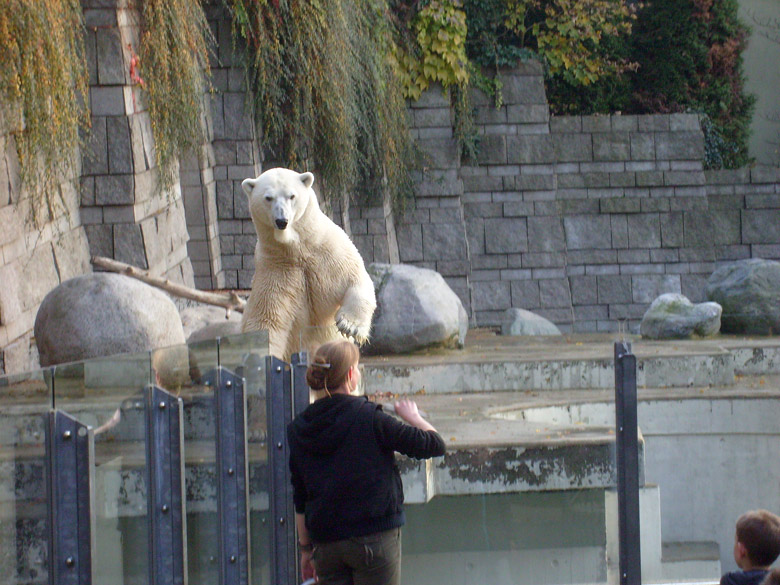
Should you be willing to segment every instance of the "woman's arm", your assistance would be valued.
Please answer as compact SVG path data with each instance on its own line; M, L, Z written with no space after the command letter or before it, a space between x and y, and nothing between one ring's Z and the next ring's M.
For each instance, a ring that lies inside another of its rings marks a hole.
M420 415L417 405L413 400L404 399L399 401L395 402L395 412L405 421L412 426L425 431L432 431L436 432L436 429Z
M406 423L400 421L396 418L387 414L378 408L375 413L374 430L378 443L385 448L396 451L413 458L422 459L444 455L446 447L443 439L429 422L422 418L414 401L402 400L397 403L396 412L403 417Z
M295 517L298 534L298 540L301 557L301 576L304 581L315 577L315 571L312 563L313 545L305 524L305 515L300 513L296 513Z

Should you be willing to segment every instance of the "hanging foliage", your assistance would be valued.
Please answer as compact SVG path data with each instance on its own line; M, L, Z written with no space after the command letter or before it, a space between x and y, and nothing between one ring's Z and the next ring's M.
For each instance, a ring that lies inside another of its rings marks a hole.
M490 91L485 84L479 84L487 79L471 64L466 54L467 25L466 14L461 0L439 0L407 1L401 0L394 3L395 31L397 42L393 48L392 59L393 66L400 80L404 97L415 101L435 82L449 95L454 112L453 134L458 144L460 153L467 159L475 159L478 146L478 138L468 89L473 74L479 85Z
M262 145L278 162L303 171L310 166L319 173L320 192L326 198L347 193L380 193L384 179L394 201L400 201L411 192L410 168L412 151L406 123L403 98L389 60L392 44L386 0L319 0L260 2L248 0L225 0L233 15L235 37L247 48L248 68L256 115L262 134Z
M143 0L141 14L141 37L138 57L130 64L133 81L141 85L148 92L149 112L155 143L156 159L162 187L169 187L175 180L176 161L183 152L202 143L204 139L202 119L205 77L208 73L208 58L213 39L200 3L192 0Z
M416 101L432 82L439 82L445 90L453 86L466 87L469 79L469 69L465 49L467 31L466 16L460 0L429 0L420 5L410 24L416 44L411 47L407 46L403 52L397 51L395 58L399 72L403 79L405 96Z
M15 136L22 182L33 196L32 219L37 224L51 217L59 196L59 182L72 171L80 142L80 130L89 127L89 116L86 104L88 80L83 38L84 32L80 0L3 0L0 5L0 95L6 112L18 111L21 116Z

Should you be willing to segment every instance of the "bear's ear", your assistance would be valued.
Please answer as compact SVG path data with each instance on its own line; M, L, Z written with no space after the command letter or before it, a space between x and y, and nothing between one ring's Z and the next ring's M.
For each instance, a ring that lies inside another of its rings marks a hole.
M306 172L299 175L299 178L306 188L310 188L314 181L314 175L310 172Z
M257 179L246 178L241 184L243 189L247 196L251 196L253 190L256 183Z

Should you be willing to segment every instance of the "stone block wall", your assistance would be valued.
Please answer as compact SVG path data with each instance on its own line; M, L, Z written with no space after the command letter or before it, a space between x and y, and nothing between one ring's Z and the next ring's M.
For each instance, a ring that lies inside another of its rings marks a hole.
M432 269L440 273L470 311L468 244L464 224L462 200L463 184L459 171L460 166L457 142L453 135L453 114L449 98L439 87L424 93L418 101L411 103L408 111L410 131L420 149L423 161L423 170L417 173L414 200L408 203L402 214L394 215L388 205L354 206L350 209L350 230L352 238L366 262L401 262Z
M22 189L14 133L19 129L9 111L0 109L0 221L3 227L0 231L0 375L32 370L38 367L38 354L33 335L33 326L39 305L48 292L65 280L90 271L87 237L80 221L78 168L73 169L71 175L64 178L52 200L54 212L53 216L46 211L40 197L32 198L26 189ZM37 205L39 222L32 221L32 205Z
M525 308L547 317L565 331L612 331L625 319L634 331L650 302L663 292L681 292L696 302L702 301L705 281L719 262L750 257L780 258L779 189L774 169L703 172L704 142L697 115L607 116L550 116L540 64L529 62L502 73L503 103L496 109L494 99L476 91L471 94L480 141L478 160L461 164L453 129L453 113L449 99L438 87L428 91L408 109L410 132L424 154L423 170L417 176L416 196L401 215L392 214L388 205L352 203L345 220L341 203L335 200L328 214L347 229L366 262L402 262L430 268L441 273L461 299L475 326L498 326L507 307ZM241 167L232 185L226 184L219 203L221 239L226 270L237 270L239 287L250 287L255 239L239 180L259 172L259 161L253 168Z
M216 213L219 236L219 245L225 288L249 289L254 272L254 254L257 237L249 212L247 198L241 187L241 182L246 178L260 175L262 155L259 148L252 110L246 88L246 77L241 55L233 51L231 24L224 10L221 0L212 0L205 6L208 19L217 43L217 53L211 67L213 89L210 112L213 127L214 175L216 190Z
M152 274L165 276L173 281L191 286L194 282L192 267L187 248L188 235L180 184L176 183L168 190L159 188L150 118L142 89L130 77L130 59L138 46L139 20L137 9L120 0L83 0L90 87L91 131L88 144L82 157L81 190L81 220L87 234L91 254L105 256L149 270Z
M215 158L211 140L195 151L187 154L182 160L179 174L189 238L186 246L193 270L195 288L210 290L225 288L225 276L222 265L216 204L216 181L214 177ZM204 119L204 124L210 132L210 125Z
M703 300L704 281L720 262L755 256L780 260L780 170L773 168L703 171L703 135L696 115L612 116L550 116L540 65L532 62L502 73L503 101L497 109L494 100L475 91L471 94L480 141L478 160L462 162L453 133L453 111L448 97L436 87L408 107L409 127L424 156L414 199L401 214L393 214L388 203L367 205L334 201L327 212L349 232L366 262L402 262L434 269L443 275L470 313L472 326L498 326L505 309L518 306L544 315L565 331L611 331L624 319L634 330L650 302L662 292L681 292L696 302ZM145 268L174 281L203 288L249 289L253 275L256 236L240 181L276 164L264 160L247 94L242 56L234 53L230 20L218 0L208 0L205 8L217 45L204 125L208 141L180 162L179 181L166 193L157 186L153 137L144 95L130 77L129 62L138 40L138 13L123 0L82 0L86 25L93 130L79 169L61 184L63 211L35 230L26 222L29 198L20 190L12 124L4 121L0 133L0 210L6 229L0 236L0 372L25 370L36 361L31 325L42 297L64 279L90 271L89 255L104 255Z
M634 332L649 304L663 292L681 292L695 302L703 301L705 281L719 263L748 257L780 258L780 176L777 169L761 168L721 171L703 171L704 141L698 117L692 114L633 116L550 116L545 96L541 67L531 62L503 74L503 103L496 109L493 99L476 92L472 94L480 137L480 151L476 162L459 164L446 140L448 130L447 105L434 89L410 108L412 133L429 152L436 179L421 182L413 214L395 221L401 261L443 270L470 311L473 326L498 326L507 307L525 308L547 317L565 331L613 331L624 320ZM447 239L448 227L461 220L467 237L465 247ZM449 226L432 224L423 209L436 209L439 219L445 212ZM424 247L426 225L429 234L445 245ZM453 265L465 276L460 280L445 273ZM430 109L430 99L438 103L439 111ZM461 208L442 212L448 205Z

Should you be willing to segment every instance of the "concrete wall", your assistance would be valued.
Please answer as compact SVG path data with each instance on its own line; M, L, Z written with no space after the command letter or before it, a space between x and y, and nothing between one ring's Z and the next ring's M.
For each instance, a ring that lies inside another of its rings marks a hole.
M745 87L747 92L756 96L757 100L753 120L751 124L751 135L749 145L750 155L756 159L759 164L780 165L780 103L776 89L780 83L780 69L776 66L780 58L780 4L774 0L739 0L739 12L741 20L752 29L746 50L743 54L746 79Z
M769 398L742 398L641 403L639 411L639 423L645 442L645 475L647 483L657 483L660 487L662 535L665 541L711 540L719 544L721 565L724 571L737 570L732 554L736 519L745 511L762 508L776 512L780 507L780 493L777 480L780 469L775 455L780 447L780 436L773 429L780 410L780 402L773 396Z

